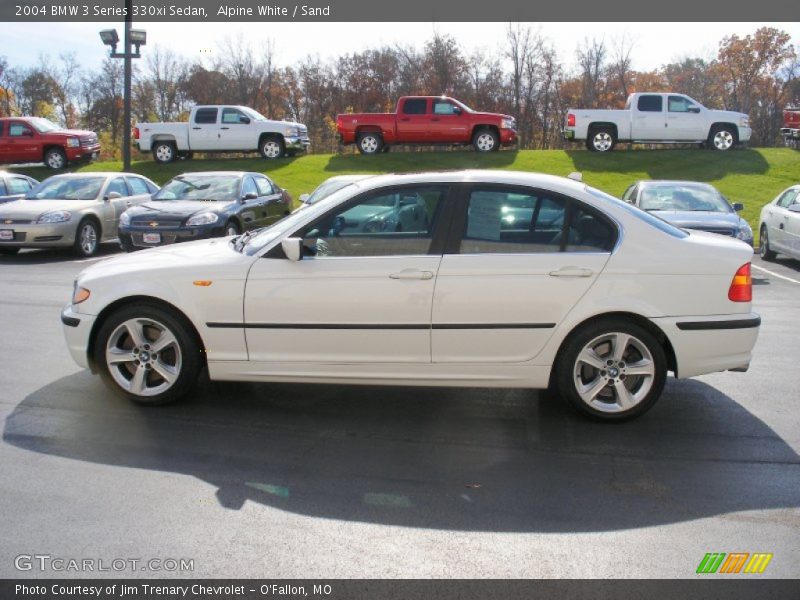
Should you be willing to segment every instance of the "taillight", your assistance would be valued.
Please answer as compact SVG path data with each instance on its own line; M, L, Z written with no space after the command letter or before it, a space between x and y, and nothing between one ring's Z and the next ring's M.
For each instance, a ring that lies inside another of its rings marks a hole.
M576 119L575 120L575 115L570 113L567 117L567 126L572 127L574 127Z
M134 127L133 132L133 136L136 140L140 139L140 131L138 127Z
M751 263L747 263L738 269L729 288L728 299L734 302L752 302L752 296Z

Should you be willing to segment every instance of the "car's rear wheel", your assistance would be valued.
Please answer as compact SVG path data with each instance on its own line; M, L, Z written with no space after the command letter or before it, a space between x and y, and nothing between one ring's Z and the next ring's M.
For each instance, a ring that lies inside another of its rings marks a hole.
M587 146L589 150L599 152L609 152L613 150L616 144L616 138L612 129L605 127L594 129L590 132L587 142Z
M57 170L64 168L67 164L67 158L65 152L60 148L50 148L45 153L44 158L44 162L50 169Z
M654 335L644 328L626 319L613 318L598 321L581 329L571 336L561 354L556 373L558 388L563 397L579 412L593 419L607 421L619 421L637 417L651 408L661 395L666 380L667 364L665 353L661 345Z
M98 225L92 219L83 219L78 226L76 232L75 240L73 246L73 250L76 255L80 257L88 257L94 255L98 248L100 236Z
M155 161L164 164L170 163L174 161L177 155L177 151L174 144L168 141L161 142L157 142L153 147L152 153Z
M357 146L360 153L369 155L381 152L384 146L382 137L377 133L371 132L360 133L357 140Z
M760 230L759 241L759 253L761 258L766 261L771 261L775 260L777 253L770 248L767 228L766 225L762 225Z
M240 229L237 224L237 223L233 221L229 221L226 225L224 235L225 237L232 236L240 234Z
M96 340L94 358L106 383L116 392L140 404L147 405L158 405L176 401L188 393L196 383L202 365L201 354L202 350L188 323L181 317L160 307L147 304L135 304L121 309L114 313L102 324Z

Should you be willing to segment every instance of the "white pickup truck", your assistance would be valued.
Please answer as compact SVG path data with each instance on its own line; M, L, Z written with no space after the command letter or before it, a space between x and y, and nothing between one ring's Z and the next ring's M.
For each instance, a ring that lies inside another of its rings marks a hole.
M168 163L179 157L191 157L193 152L260 152L265 159L272 159L307 151L310 145L306 126L295 122L270 120L252 109L242 106L209 105L192 107L188 122L160 123L138 123L134 130L134 141L142 152L152 152L155 162Z
M752 131L749 125L749 116L743 113L708 109L686 95L675 93L633 93L628 97L624 110L568 109L563 135L566 140L585 140L588 150L600 152L611 151L618 142L655 143L696 143L722 151L728 150L740 143L749 141Z

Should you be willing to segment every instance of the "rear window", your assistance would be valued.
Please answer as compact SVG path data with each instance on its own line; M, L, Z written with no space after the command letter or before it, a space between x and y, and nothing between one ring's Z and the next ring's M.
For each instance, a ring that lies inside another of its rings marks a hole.
M653 215L597 189L587 186L586 191L600 200L612 203L638 219L647 223L663 232L676 238L684 238L688 237L688 233Z
M639 97L638 102L638 110L642 112L662 112L663 100L662 96L658 95L644 95Z
M418 99L408 99L404 102L403 109L403 114L425 114L426 110L427 100L423 98Z
M195 117L195 123L200 124L215 124L217 119L217 108L202 108L196 110Z

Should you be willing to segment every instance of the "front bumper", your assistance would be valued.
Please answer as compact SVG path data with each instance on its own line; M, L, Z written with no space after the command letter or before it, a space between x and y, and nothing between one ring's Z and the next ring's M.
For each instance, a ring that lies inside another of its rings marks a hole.
M155 228L121 227L118 235L123 246L128 245L137 248L145 248L156 247L178 243L224 236L224 223L206 227L159 229ZM144 241L144 234L157 234L161 235L161 241L156 243L149 243Z
M752 135L752 127L744 127L740 126L738 133L738 141L743 143L749 141Z
M77 228L77 221L73 218L72 220L60 223L16 223L6 224L0 220L0 230L13 230L13 240L0 240L0 247L36 248L59 247L71 246L74 242Z
M749 366L761 323L760 315L754 313L731 315L691 316L654 318L653 322L666 334L674 350L677 364L676 377L685 378L728 370L745 371Z
M310 145L310 139L307 137L285 137L284 140L285 148L287 151L298 152L308 152Z
M518 139L516 130L510 129L500 129L500 143L504 146L513 145L517 143Z
M91 146L70 147L66 148L67 160L73 162L96 159L99 155L101 148L100 144L96 144Z
M80 366L84 368L91 368L88 356L89 341L93 325L96 318L94 315L89 315L78 313L74 311L74 305L70 304L62 310L61 315L62 327L69 352L74 361Z

